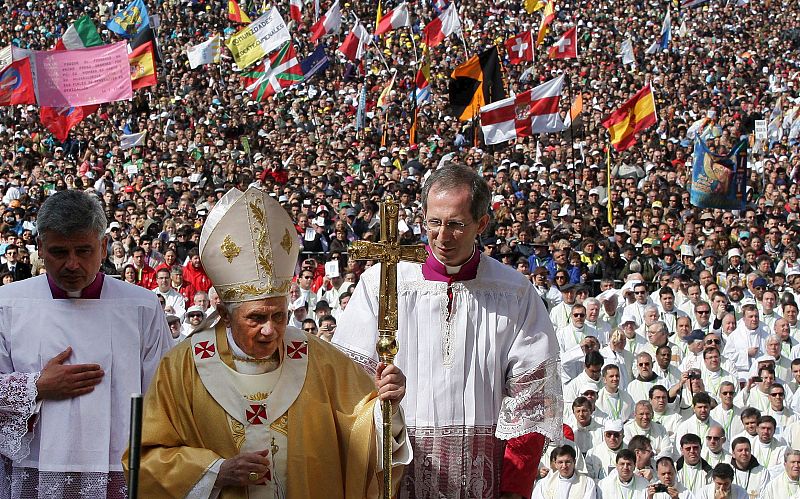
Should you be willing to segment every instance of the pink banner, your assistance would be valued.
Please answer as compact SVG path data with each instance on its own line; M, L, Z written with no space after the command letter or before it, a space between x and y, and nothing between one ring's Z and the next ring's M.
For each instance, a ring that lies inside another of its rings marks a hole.
M55 107L72 107L99 104L132 98L132 89L126 42L122 42L85 49L61 51L36 51L35 62L38 92L38 102L40 106Z

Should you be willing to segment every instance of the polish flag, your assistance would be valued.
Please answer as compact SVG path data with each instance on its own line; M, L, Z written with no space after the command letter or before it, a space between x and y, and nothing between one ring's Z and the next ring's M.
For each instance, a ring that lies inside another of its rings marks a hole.
M558 112L564 75L561 76L515 96L495 102L481 108L481 124L486 144L496 144L519 138L541 133L552 133L564 131L564 124Z
M378 24L375 35L381 35L389 31L402 27L406 27L410 26L409 12L407 3L404 2L394 9L388 12L383 16Z
M302 22L302 10L303 6L302 4L302 0L290 0L290 18L298 24Z
M532 31L527 31L518 35L508 39L505 43L505 45L510 64L519 64L523 62L533 62L533 46Z
M565 59L576 58L578 57L577 36L577 31L576 27L573 27L563 34L563 35L554 45L550 47L548 54L550 59Z
M323 36L331 33L338 32L341 26L342 18L340 5L338 0L336 0L327 12L312 26L311 31L312 35L309 42L313 43Z
M442 14L426 25L423 29L423 40L429 48L433 48L439 44L452 34L461 31L461 23L456 8L455 2L452 2Z
M345 38L342 43L338 48L348 59L354 62L361 60L368 44L370 35L366 28L364 28L358 20L356 22L349 34Z

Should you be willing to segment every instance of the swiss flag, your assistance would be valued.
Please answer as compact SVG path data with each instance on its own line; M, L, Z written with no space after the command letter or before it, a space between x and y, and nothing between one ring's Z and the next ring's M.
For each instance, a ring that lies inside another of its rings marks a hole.
M519 64L525 62L533 62L533 41L531 31L526 31L505 41L505 46L510 64Z
M573 27L563 34L563 35L549 50L548 54L550 59L563 59L578 58L577 28Z

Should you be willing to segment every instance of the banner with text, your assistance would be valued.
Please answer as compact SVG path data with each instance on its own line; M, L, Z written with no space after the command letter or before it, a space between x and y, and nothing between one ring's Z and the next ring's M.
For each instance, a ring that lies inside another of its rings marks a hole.
M37 51L35 59L36 82L40 106L57 107L73 107L99 104L130 99L132 98L132 88L126 41L85 49L62 51Z
M272 8L248 26L230 37L226 44L231 52L238 67L243 70L280 47L290 39L290 33L277 8Z

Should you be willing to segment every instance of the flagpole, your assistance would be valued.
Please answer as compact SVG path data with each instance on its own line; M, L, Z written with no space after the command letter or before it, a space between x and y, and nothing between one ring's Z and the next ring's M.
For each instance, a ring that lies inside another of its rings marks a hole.
M409 129L409 147L415 143L416 143L416 124L418 108L417 97L417 92L418 90L416 80L416 74L421 69L420 62L417 50L417 47L412 28L409 24L408 28L409 34L412 44L412 48L414 52L414 56L415 64L411 66L414 70L412 76L412 117ZM412 131L414 136L412 138Z
M577 168L575 164L574 141L574 132L571 114L571 107L573 100L571 88L571 74L564 72L567 80L567 89L569 106L568 115L570 118L570 153L573 169L573 187L572 191L573 195L573 200L577 206L577 197L576 193L577 187Z

